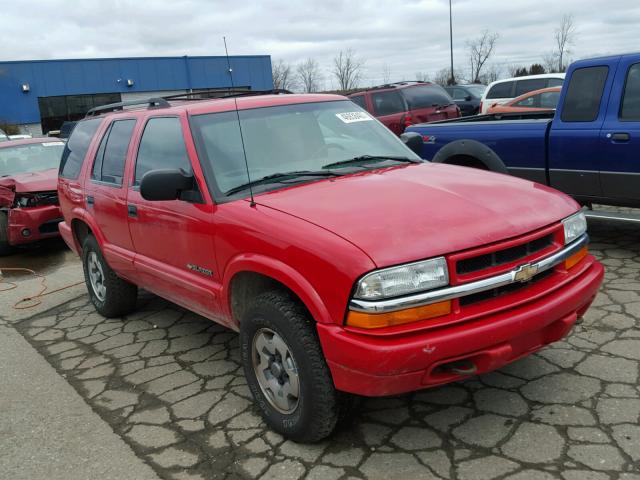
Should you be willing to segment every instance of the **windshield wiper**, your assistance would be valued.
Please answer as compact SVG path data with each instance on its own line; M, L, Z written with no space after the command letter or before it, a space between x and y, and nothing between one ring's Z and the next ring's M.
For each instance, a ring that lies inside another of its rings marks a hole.
M347 159L325 165L321 168L325 169L330 168L337 166L346 165L354 163L367 162L374 162L385 161L389 160L394 161L412 163L421 163L421 160L412 159L408 157L400 156L393 156L371 155L362 155Z
M327 170L314 171L308 170L300 170L302 171L280 172L274 173L246 183L237 186L224 193L228 196L239 192L254 186L264 184L281 182L285 179L289 178L304 177L328 177L339 176L342 174Z

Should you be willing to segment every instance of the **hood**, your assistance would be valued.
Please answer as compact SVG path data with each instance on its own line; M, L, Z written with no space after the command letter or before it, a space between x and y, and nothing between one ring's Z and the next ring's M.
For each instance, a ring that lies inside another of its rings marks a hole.
M579 207L575 201L560 192L539 184L513 177L469 168L441 164L423 163L370 171L329 180L324 180L264 194L256 197L256 203L293 215L331 231L359 247L368 254L378 267L383 267L451 253L524 234L562 219L577 211Z
M42 171L23 173L7 177L0 178L0 187L4 187L13 190L17 193L23 193L49 191L53 191L57 190L57 168Z

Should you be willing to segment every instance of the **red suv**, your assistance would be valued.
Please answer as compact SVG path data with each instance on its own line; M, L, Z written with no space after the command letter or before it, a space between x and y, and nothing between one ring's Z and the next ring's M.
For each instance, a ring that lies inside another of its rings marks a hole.
M266 421L272 428L297 441L315 441L329 435L351 404L352 394L372 396L393 395L439 385L498 368L565 336L590 305L603 278L603 268L587 251L586 221L576 202L558 191L518 178L467 168L424 162L412 150L421 148L422 137L404 133L403 142L345 97L333 95L267 95L197 101L156 99L136 110L119 103L93 112L76 125L64 152L59 177L59 194L64 217L59 229L67 244L82 256L88 293L98 312L111 318L134 311L138 286L240 332L240 352L248 385Z
M460 110L448 93L441 86L428 82L398 82L377 87L349 95L352 101L373 115L393 132L397 135L402 134L406 127L415 124L460 117Z

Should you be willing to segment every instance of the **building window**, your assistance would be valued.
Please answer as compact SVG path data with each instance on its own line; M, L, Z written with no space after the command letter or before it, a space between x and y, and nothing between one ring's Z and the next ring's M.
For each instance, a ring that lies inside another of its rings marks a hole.
M38 97L42 129L45 134L51 130L59 130L64 121L81 120L91 108L121 101L121 93L104 93L102 94L76 95L44 97Z

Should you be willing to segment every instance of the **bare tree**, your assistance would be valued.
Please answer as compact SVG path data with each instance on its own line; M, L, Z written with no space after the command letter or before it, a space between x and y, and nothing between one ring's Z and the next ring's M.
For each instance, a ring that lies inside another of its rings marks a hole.
M286 64L281 58L277 63L272 66L272 70L273 88L278 89L290 90L295 88L295 80L291 65L287 63Z
M383 84L386 84L390 83L391 75L391 69L388 63L385 63L382 68L382 76Z
M542 64L548 73L554 73L558 72L558 56L556 52L547 52L542 57Z
M443 86L447 86L451 78L451 69L449 68L444 68L435 73L435 74L433 78L433 82L439 85Z
M519 72L521 67L515 64L512 64L507 66L507 71L509 75L509 77L516 77Z
M317 61L311 58L309 58L297 65L296 70L298 80L304 92L307 93L317 92L320 88L320 84L322 80L322 76L320 72L319 66Z
M565 66L563 61L565 53L569 53L568 47L572 45L573 43L576 32L572 14L565 14L562 19L559 26L556 28L554 36L556 42L558 59L558 71L561 72L565 71Z
M430 81L429 74L424 72L423 72L420 71L415 73L415 77L416 81L426 82Z
M364 64L364 60L356 56L353 50L348 49L345 51L340 51L333 61L334 62L333 73L339 85L340 90L347 91L357 88L361 78L362 71Z
M492 54L499 36L499 34L484 30L481 36L472 40L466 42L469 49L470 71L470 80L474 83L479 83L483 67Z
M502 67L496 64L488 65L484 72L480 75L478 79L480 83L487 85L490 83L495 81L501 78L502 74ZM526 71L526 68L523 69Z

